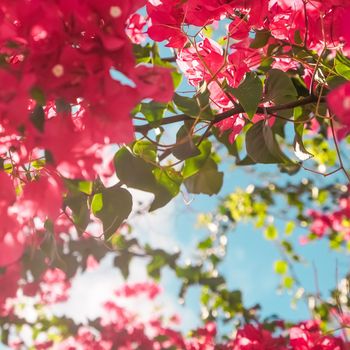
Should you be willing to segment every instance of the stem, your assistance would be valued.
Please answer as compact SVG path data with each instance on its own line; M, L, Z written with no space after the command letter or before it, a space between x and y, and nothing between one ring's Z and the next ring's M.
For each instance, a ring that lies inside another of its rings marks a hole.
M300 106L309 105L307 104L316 103L319 99L321 103L325 101L325 97L319 97L311 95L302 99L291 102L285 104L268 107L258 107L257 112L259 114L264 114L265 112L268 114L274 114L275 112L294 108ZM217 114L212 122L212 124L219 122L228 118L236 114L245 113L244 108L240 105L238 105L233 108L227 111ZM194 117L184 114L179 114L169 117L165 118L161 121L161 125L166 125L184 121L196 119ZM155 127L151 124L147 124L143 125L135 126L135 131L144 134Z

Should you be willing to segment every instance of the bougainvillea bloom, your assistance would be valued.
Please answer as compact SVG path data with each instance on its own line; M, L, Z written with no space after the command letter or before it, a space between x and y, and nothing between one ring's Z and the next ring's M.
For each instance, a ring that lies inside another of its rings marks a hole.
M349 126L350 124L350 83L345 83L330 92L327 96L327 101L331 112L335 114L338 120L343 124Z
M276 350L287 350L285 340L281 337L275 338L271 332L262 328L261 324L257 327L251 325L247 325L237 331L237 335L234 341L233 350L263 350L267 349Z
M344 349L344 345L341 339L333 336L323 336L319 329L319 327L317 323L313 321L309 321L296 326L290 329L290 343L293 350L340 350Z
M103 149L106 145L128 143L134 139L134 128L130 114L134 107L144 99L149 98L167 104L172 98L174 89L170 69L162 67L137 65L132 43L139 43L145 39L144 30L147 21L135 11L146 4L146 0L123 1L119 0L93 1L72 1L62 0L45 2L20 0L15 2L3 1L0 6L0 53L1 59L0 82L0 139L1 161L7 161L10 168L9 174L0 171L0 234L1 266L12 263L20 258L25 249L25 242L41 242L33 233L42 230L48 219L57 229L64 227L55 223L63 215L66 179L84 179L93 181L100 175L114 175L102 168ZM121 73L134 82L131 87L111 77L113 70ZM6 248L9 254L2 254Z

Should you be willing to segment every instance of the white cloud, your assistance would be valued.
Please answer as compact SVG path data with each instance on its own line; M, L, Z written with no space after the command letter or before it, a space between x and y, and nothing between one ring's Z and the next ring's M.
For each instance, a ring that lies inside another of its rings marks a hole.
M118 300L118 305L125 307L131 311L137 313L141 319L146 320L158 314L169 318L173 315L179 315L182 321L181 329L188 330L194 327L198 323L198 318L192 310L179 304L176 294L172 292L176 289L170 276L166 276L162 279L163 291L159 297L154 302L150 302L149 299L142 297L135 299L116 298L113 293L118 287L122 286L125 282L119 271L112 266L112 255L103 260L99 267L95 270L78 275L74 280L70 293L70 297L67 302L55 305L50 308L51 312L58 315L65 315L72 318L76 322L80 322L84 323L88 319L92 320L103 314L103 303L109 300ZM143 259L135 259L130 267L130 276L128 283L144 282L148 280L145 263Z
M152 194L136 190L130 190L133 196L133 200L134 204L131 216L130 224L132 225L135 236L143 242L148 242L152 247L165 249L166 250L170 250L182 244L176 240L176 233L174 229L175 225L176 209L176 205L175 201L171 201L168 205L153 212L147 212L147 209L150 205L153 199L153 195Z

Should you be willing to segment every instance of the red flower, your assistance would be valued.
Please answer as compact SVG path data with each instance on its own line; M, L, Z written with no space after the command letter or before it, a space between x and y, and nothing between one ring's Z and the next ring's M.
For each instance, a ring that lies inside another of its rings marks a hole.
M233 343L233 350L287 350L284 339L279 337L278 338L274 338L270 331L264 329L261 325L255 326L248 324L243 328L238 330L237 335Z
M342 340L336 337L332 336L323 336L319 328L318 324L314 321L308 321L290 329L290 343L293 350L343 350L344 346Z
M204 80L208 82L212 80L213 76L219 78L223 78L224 66L224 58L223 51L220 45L213 40L205 38L203 41L197 43L197 48L193 47L183 49L178 53L177 62L178 65L185 75L189 80L190 84L196 86Z
M143 65L139 65L135 70L132 77L136 84L138 92L142 99L145 98L151 98L157 102L166 103L172 99L174 91L174 87L172 79L171 72L168 68L160 67L156 66L150 67Z
M69 280L67 280L66 274L61 270L57 268L53 268L55 269L50 269L46 270L42 278L40 285L40 295L42 302L46 304L50 304L62 302L68 300L68 293L71 285Z
M24 251L25 247L25 238L23 234L19 229L19 225L12 226L13 232L7 232L2 235L0 239L0 267L5 266L12 264L20 259ZM13 224L15 222L12 220Z
M16 264L12 264L0 271L0 286L1 284L0 293L0 315L2 310L1 311L2 306L7 298L15 297L16 296L17 288L18 288L17 283L21 276L21 265L17 263Z
M328 105L332 113L334 113L340 122L345 125L350 126L350 82L346 82L348 83L343 84L330 92L327 96Z
M144 17L137 13L134 14L128 18L126 25L127 25L126 30L126 32L132 42L136 44L140 44L146 40L146 33L144 32L144 28L146 25L146 21Z
M18 205L21 209L21 215L30 218L38 217L44 221L48 218L54 221L60 213L62 205L62 201L63 185L60 179L51 175L49 176L43 174L38 180L35 180L25 185L23 194Z

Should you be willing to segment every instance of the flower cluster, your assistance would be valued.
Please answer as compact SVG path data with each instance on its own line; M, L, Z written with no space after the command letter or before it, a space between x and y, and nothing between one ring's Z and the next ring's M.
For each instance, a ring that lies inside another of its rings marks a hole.
M339 209L332 212L326 213L321 212L316 210L308 210L307 214L311 217L312 223L311 221L310 232L318 238L321 238L327 235L336 234L341 241L349 242L350 238L350 200L347 198L341 198L339 201Z
M18 261L27 245L40 245L41 237L31 233L43 231L45 221L50 218L58 232L68 233L73 223L61 218L65 190L64 179L83 179L92 180L113 175L113 168L103 162L108 144L127 143L134 139L134 130L130 113L139 102L146 98L161 102L168 102L173 96L173 84L169 69L158 66L137 65L133 52L132 42L140 42L144 39L143 28L146 22L136 11L145 4L145 0L124 1L120 0L84 1L51 0L44 2L40 0L20 0L15 2L5 0L0 3L0 166L0 269ZM117 72L126 76L119 81L113 78Z
M129 112L144 98L152 98L160 102L166 102L171 99L173 87L169 71L160 67L136 66L131 43L127 33L133 41L140 41L141 30L144 24L140 15L133 13L146 2L136 1L127 2L108 0L97 4L92 1L83 2L55 1L44 2L36 1L2 2L1 8L0 25L2 35L0 39L0 51L3 62L3 68L0 73L3 87L0 99L1 142L2 154L6 157L11 150L14 166L17 168L42 156L42 150L50 154L49 160L60 173L67 177L74 178L82 177L93 178L97 175L95 167L101 162L98 150L106 144L129 142L133 140L133 127ZM118 71L132 81L132 87L112 78L111 73Z
M275 336L269 331L265 329L260 325L256 326L248 325L238 331L232 347L233 350L262 350L266 349L277 350L341 350L346 349L347 344L340 338L332 335L322 335L318 323L314 321L306 321L291 327L288 331L289 337Z
M137 302L138 298L143 296L148 304L154 304L156 297L159 293L159 287L153 283L148 282L122 285L115 294L118 298L105 301L103 311L99 318L92 322L85 325L77 325L76 331L69 335L57 334L57 329L55 336L50 340L50 328L39 339L34 339L35 349L93 349L108 350L116 348L123 349L144 349L213 350L330 350L346 350L348 345L342 338L331 334L323 335L320 329L319 323L315 321L306 321L287 328L283 321L276 321L268 325L257 323L247 324L237 330L234 337L223 342L219 341L215 322L208 322L202 327L191 332L191 336L185 336L175 329L176 325L176 317L171 317L167 320L156 315L148 314L146 319L140 316L140 310L136 311L128 305ZM18 349L22 346L29 344L12 337L10 344L13 349ZM51 276L46 279L46 283L56 285L58 276L57 271L51 271ZM45 298L39 299L43 304L47 304ZM121 302L122 298L128 301L126 305ZM55 302L63 301L56 298ZM13 318L16 314L12 312Z
M147 34L155 41L167 41L167 46L174 48L177 53L177 63L191 85L197 86L205 81L208 85L212 106L220 111L232 108L237 101L224 86L237 87L247 72L254 71L260 64L264 58L272 59L271 67L284 71L302 69L304 83L310 90L310 84L315 83L312 77L316 74L315 69L290 55L294 48L302 48L322 54L327 49L334 53L337 49L342 48L344 53L349 53L350 34L347 24L350 17L350 2L334 0L330 1L276 0L223 1L217 0L205 1L193 0L184 2L176 0L164 0L160 1L150 1L147 8L151 23ZM349 98L348 87L343 87L332 94L329 99L329 104L333 112L337 114L342 123L349 124L348 114L350 109L347 103ZM218 42L205 37L205 32L191 28L202 28L211 24L217 25L224 19L229 19L225 39L225 50ZM223 131L231 129L230 142L233 143L245 122L241 115L235 115L227 120L216 125ZM200 34L195 37L190 35L195 31ZM280 48L271 52L271 47ZM264 38L257 42L259 35Z

